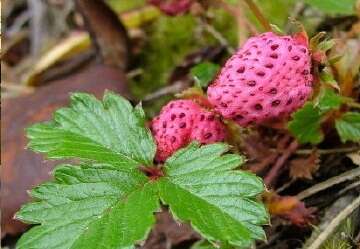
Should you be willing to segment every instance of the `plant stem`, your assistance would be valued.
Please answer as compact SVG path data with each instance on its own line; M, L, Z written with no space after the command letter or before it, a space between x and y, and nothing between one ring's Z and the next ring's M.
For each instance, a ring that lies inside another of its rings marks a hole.
M274 165L270 170L266 176L265 175L264 181L265 185L270 188L273 184L275 180L276 180L280 173L280 171L285 164L286 160L295 152L298 147L298 144L296 140L293 140L288 147L288 149L279 157Z
M205 30L210 34L217 40L218 40L221 45L224 46L229 54L233 54L237 51L232 47L231 47L225 37L211 25L205 22L201 21L204 26Z
M360 147L350 147L348 148L343 148L325 149L319 149L315 151L319 154L327 154L344 153L349 153L354 152L360 150ZM313 153L314 150L312 149L302 149L296 151L295 154L301 155L305 155Z
M347 171L337 176L335 176L317 184L299 193L298 193L296 197L300 200L302 200L311 196L334 185L350 180L357 178L355 177L360 177L360 169L358 166L357 168Z
M250 9L256 17L266 31L271 31L272 29L270 23L268 21L261 12L257 5L252 1L254 0L244 0Z
M356 108L360 108L360 103L355 102L351 101L352 102L347 102L346 104L351 107Z

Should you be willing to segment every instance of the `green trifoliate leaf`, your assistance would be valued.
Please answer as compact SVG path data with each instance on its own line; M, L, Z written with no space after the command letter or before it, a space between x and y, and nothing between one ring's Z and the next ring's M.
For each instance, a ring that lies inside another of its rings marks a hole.
M317 106L320 110L323 113L333 109L338 109L341 105L343 102L343 98L339 95L334 92L334 90L330 89L325 89L321 92L320 97Z
M29 128L27 133L30 140L29 147L35 151L47 154L49 158L55 159L76 158L126 167L134 167L140 164L148 165L152 164L156 148L150 131L145 126L145 116L141 106L133 108L129 102L123 98L111 92L106 92L102 102L96 99L94 96L82 93L76 93L71 96L71 104L69 108L62 108L55 112L53 120L48 123L37 124Z
M193 143L186 148L179 151L165 162L166 177L160 179L158 183L160 197L164 203L168 204L173 215L183 221L189 221L194 228L208 240L236 246L249 246L254 239L264 239L265 235L261 225L268 222L268 215L263 205L255 200L257 196L264 190L263 182L259 178L248 172L232 170L243 163L243 158L237 155L231 154L221 155L228 150L228 146L224 144L214 144L201 147L197 144Z
M31 194L37 201L23 206L15 217L29 223L38 224L22 236L17 245L18 249L94 249L111 249L116 248L123 249L133 248L133 244L138 241L144 239L154 221L153 213L159 208L157 195L153 183L149 183L146 176L136 169L126 169L103 164L97 165L75 167L71 165L66 165L59 167L55 170L55 180L41 185L32 190Z
M194 67L191 69L191 73L195 80L195 84L196 86L201 88L203 87L207 87L208 85L214 77L219 70L219 65L212 63L208 62L204 62L204 63L199 64Z
M298 139L300 143L309 143L316 144L322 141L324 136L321 130L321 118L322 116L319 109L313 106L312 102L307 102L304 106L292 115L293 120L288 123L288 127L291 133Z
M360 113L352 112L348 112L344 114L343 114L340 119L337 119L335 124L339 135L343 143L344 142L349 141L360 142Z

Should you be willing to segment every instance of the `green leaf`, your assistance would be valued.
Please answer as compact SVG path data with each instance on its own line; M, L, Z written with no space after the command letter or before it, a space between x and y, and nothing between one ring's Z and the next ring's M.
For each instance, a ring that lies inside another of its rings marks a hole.
M320 74L320 78L322 82L338 90L340 89L337 81L335 80L331 71L332 70L328 68L324 68Z
M209 86L208 85L212 80L218 71L220 67L216 64L208 62L204 62L197 65L191 69L191 73L195 80L195 82L196 86L201 87L199 88L205 87Z
M193 227L208 240L221 243L242 246L249 246L254 239L264 239L265 235L263 229L259 226L268 222L268 215L264 206L256 200L257 195L264 191L264 187L261 179L248 172L231 170L243 163L243 157L232 154L221 155L229 149L227 145L223 144L214 144L201 147L197 143L193 143L186 148L180 150L165 162L166 177L160 179L158 183L160 197L164 203L169 205L170 209L174 216L183 221L189 221Z
M319 108L322 113L326 112L333 109L338 109L341 105L343 102L343 100L341 96L337 94L331 89L324 89L321 94L319 100L317 107Z
M304 1L310 5L311 5L328 14L337 14L350 15L355 13L355 8L354 8L356 0L306 0Z
M273 32L274 32L280 35L285 35L285 32L278 26L274 24L270 24L271 27Z
M319 47L317 48L325 52L332 48L336 43L334 39L329 39L331 40L325 40L319 43L317 47Z
M337 131L340 136L342 142L343 142L349 141L360 142L360 113L352 112L348 112L344 114L343 114L340 119L337 119L335 123Z
M324 136L321 130L321 114L319 109L313 106L312 102L307 102L303 107L293 114L293 120L288 123L288 127L291 133L298 139L300 143L308 143L316 144L322 141Z
M71 106L68 108L62 108L55 112L53 121L47 123L37 124L31 127L27 131L27 135L30 140L29 147L35 151L45 153L52 159L78 158L102 163L106 163L123 167L135 167L140 164L151 165L153 160L156 148L150 131L145 126L145 114L140 106L133 108L129 102L123 98L111 92L106 92L102 102L96 99L94 96L82 93L76 93L71 96Z
M83 248L91 249L104 248L132 248L134 243L145 238L154 220L153 214L159 207L157 194L153 184L148 182L148 178L136 169L127 169L103 164L99 165L84 165L77 167L70 165L59 166L55 171L55 180L41 185L32 190L31 196L39 201L24 205L15 217L32 224L42 224L32 228L22 236L17 245L17 249L66 249L70 248L74 249Z

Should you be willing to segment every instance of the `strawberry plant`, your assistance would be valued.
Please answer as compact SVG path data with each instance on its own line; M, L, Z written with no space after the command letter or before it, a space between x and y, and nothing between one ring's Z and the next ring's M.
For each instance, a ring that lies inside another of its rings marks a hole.
M176 152L162 164L153 164L156 146L151 133L146 124L145 115L140 104L134 107L125 99L111 92L106 92L102 102L89 94L77 93L72 95L70 107L56 111L52 121L33 125L27 130L29 146L32 150L46 154L48 159L65 159L71 162L59 165L54 171L54 180L43 184L33 189L30 193L35 201L26 205L16 214L16 218L35 226L22 236L17 245L19 248L131 248L145 239L155 220L154 213L161 211L161 205L167 205L176 219L186 222L190 222L194 229L211 242L222 245L249 246L254 239L264 239L265 235L261 225L268 224L268 217L265 207L255 198L265 190L261 179L250 173L235 169L244 162L243 156L227 153L230 146L220 143L200 146L199 142L194 142Z
M69 106L55 111L50 121L35 124L27 128L28 148L59 164L52 172L53 179L28 191L33 201L19 208L19 204L10 215L32 227L16 242L19 249L136 248L171 248L225 248L298 248L302 246L317 249L330 237L342 220L350 216L360 206L359 187L359 145L360 141L359 86L359 55L360 47L357 42L359 26L358 16L343 17L347 21L342 30L332 14L355 15L355 0L339 1L251 1L142 0L130 3L140 7L120 18L129 25L127 33L115 13L110 12L115 34L121 30L119 37L124 46L112 46L113 41L94 19L107 20L99 6L107 7L103 1L98 0L95 6L92 1L79 1L78 8L85 21L104 65L121 67L121 80L128 79L132 82L129 93L124 87L123 95L143 102L135 106L123 97L106 89L102 101L90 94L77 92L71 95ZM128 73L124 71L131 50L135 54ZM354 244L360 240L360 232L355 238L348 238L346 244ZM313 27L312 14L325 22ZM320 221L318 236L316 228L310 238L310 227ZM48 113L63 104L49 102ZM33 111L36 122L50 119L39 115ZM154 23L148 23L142 13L150 13ZM146 22L146 27L132 29L132 24ZM327 213L324 209L331 206L339 210ZM284 19L289 16L290 7L294 8L288 24ZM171 235L172 230L181 229L185 229L175 236ZM84 10L90 6L94 17ZM169 101L169 94L174 94L177 99ZM112 52L118 52L121 59L112 56ZM10 150L8 158L18 155ZM332 21L337 28L331 29ZM332 204L335 200L343 205Z

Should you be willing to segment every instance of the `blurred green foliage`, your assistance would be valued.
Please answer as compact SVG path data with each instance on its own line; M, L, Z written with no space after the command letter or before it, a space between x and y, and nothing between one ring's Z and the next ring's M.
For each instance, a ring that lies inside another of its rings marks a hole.
M256 2L263 13L270 23L277 25L280 29L283 29L288 21L288 18L291 13L296 1L292 0L258 0L254 1ZM254 23L258 26L261 31L261 27L257 20L253 14L249 12L249 16L252 22Z
M106 0L107 3L117 12L127 11L128 10L143 6L145 4L145 0L133 0L129 1L113 0Z
M197 51L206 46L218 44L218 41L204 30L202 30L196 18L190 15L185 15L174 17L160 16L158 19L146 28L146 43L140 54L137 56L135 64L139 66L142 70L142 74L138 77L136 77L132 85L133 94L138 98L141 98L148 93L154 91L158 88L165 85L173 69L183 61L186 55ZM236 44L237 31L231 16L220 8L219 10L210 10L213 14L214 18L212 19L214 27L219 30L229 42L232 46Z
M356 229L356 222L354 222L358 217L358 212L354 212L351 216L344 220L336 230L323 244L320 249L350 249L355 248L353 244L352 245L351 240L354 240L354 233Z
M193 77L195 81L195 85L200 88L205 87L209 86L208 85L212 80L215 76L218 71L219 71L220 67L218 64L216 64L208 62L204 62L197 65L191 69L191 74Z
M184 57L193 50L200 45L194 34L196 23L193 17L187 15L174 17L161 16L153 23L146 28L146 38L145 45L139 55L137 55L135 64L142 69L142 74L135 78L132 84L132 89L133 93L137 98L141 98L148 93L154 91L158 88L165 85L172 69L181 62Z
M355 13L355 9L354 8L356 1L357 0L305 0L303 1L310 5L327 14L337 14L350 15Z

